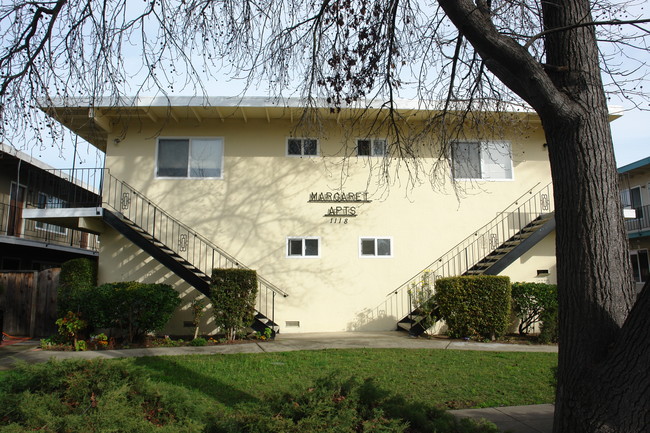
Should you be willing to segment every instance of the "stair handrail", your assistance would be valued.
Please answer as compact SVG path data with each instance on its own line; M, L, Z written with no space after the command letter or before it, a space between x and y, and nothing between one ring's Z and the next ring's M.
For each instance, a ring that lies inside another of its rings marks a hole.
M451 248L445 253L405 282L395 289L390 291L386 296L389 296L395 293L409 283L415 278L425 272L430 271L435 264L442 261L444 257L463 245L468 241L473 238L480 236L480 233L484 232L486 228L493 227L495 223L502 222L504 218L506 218L514 212L508 211L515 206L519 206L514 210L521 208L523 206L535 197L532 197L526 201L526 203L519 205L519 202L527 195L532 194L536 187L542 183L539 182L529 189L502 211L498 213L496 217L478 229L473 231L470 235ZM535 193L535 195L544 190L552 187L552 181Z
M157 213L161 214L184 230L190 235L199 240L208 247L234 264L236 268L250 269L234 257L188 226L175 218L150 199L144 194L136 189L126 182L117 178L111 173L109 169L104 169L105 173L102 184L102 202L106 204L116 211L122 214L124 209L119 209L123 206L117 206L113 203L109 202L110 198L110 185L114 182L127 188L136 196L155 209ZM257 277L258 281L275 293L287 298L289 294L258 274ZM106 188L106 183L107 177L109 180L109 195L107 201ZM199 268L204 274L210 276L212 270L208 270ZM120 204L124 198L120 196Z
M379 318L390 317L395 317L400 320L406 317L420 305L414 305L422 296L423 291L428 290L431 294L436 279L442 276L461 275L502 245L511 236L505 237L503 233L494 240L495 245L485 248L485 253L481 255L476 254L472 257L459 257L480 242L485 243L485 237L494 229L507 222L508 218L516 216L521 218L521 210L529 208L533 200L540 200L540 207L535 206L535 218L524 216L516 226L506 228L514 235L534 219L542 215L553 213L554 206L553 202L552 181L540 187L543 182L539 182L526 191L492 219L451 248L437 259L400 285L386 294L385 300L373 309L367 309L360 313L359 326ZM454 261L465 261L464 265L459 268L454 267L454 272L445 272L445 267L451 268L450 264Z

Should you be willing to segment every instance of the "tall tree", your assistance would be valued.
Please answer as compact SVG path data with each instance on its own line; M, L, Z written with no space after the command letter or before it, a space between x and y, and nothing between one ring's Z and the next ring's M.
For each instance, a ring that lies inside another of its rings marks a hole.
M288 90L301 95L309 109L323 97L334 111L346 105L380 101L389 110L408 87L435 113L420 136L435 136L437 153L442 159L449 154L448 142L476 118L476 111L508 112L528 104L540 116L546 136L554 183L557 229L558 288L560 295L560 352L555 422L555 433L642 432L650 425L650 321L650 288L635 293L630 271L607 108L608 97L615 95L644 104L641 82L647 73L649 20L631 13L643 3L591 0L441 0L424 3L401 0L184 0L156 0L136 6L116 0L2 2L0 9L0 113L4 138L29 126L39 127L35 106L71 96L87 96L90 107L99 96L117 101L126 94L171 93L187 85L193 92L205 94L204 81L225 72L243 79L247 87L265 82L273 96ZM398 111L391 111L388 126L397 140L391 153L417 162L417 147L407 139Z

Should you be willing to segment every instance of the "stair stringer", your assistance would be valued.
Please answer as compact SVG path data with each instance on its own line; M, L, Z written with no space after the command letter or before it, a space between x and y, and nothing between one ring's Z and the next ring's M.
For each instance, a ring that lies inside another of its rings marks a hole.
M529 228L536 225L535 220L523 228L510 239L499 246L486 255L483 259L479 260L477 264L508 243L513 242L513 239L522 238L514 248L494 262L489 267L473 273L467 271L462 275L497 275L504 270L511 264L543 239L552 231L556 228L554 213L551 213L547 220L523 239L522 234L527 232ZM420 324L429 317L423 316L418 307L416 308L397 322L397 330L408 332L412 336L418 336L424 333L428 329ZM543 215L538 218L544 218L548 216Z
M136 225L121 217L114 211L104 208L103 211L104 221L130 241L147 253L160 263L189 284L209 299L210 297L210 289L209 285L210 277L178 255L174 258L175 253L161 242L152 237L150 234ZM263 333L265 328L271 328L273 338L280 329L277 324L256 309L254 322L250 326L253 330ZM144 238L143 234L147 234L151 239ZM136 230L136 226L140 231Z

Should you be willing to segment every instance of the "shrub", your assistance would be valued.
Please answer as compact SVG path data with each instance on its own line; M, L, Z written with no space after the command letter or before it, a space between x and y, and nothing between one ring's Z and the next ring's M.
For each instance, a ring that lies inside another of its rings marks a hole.
M408 290L410 301L412 306L417 307L415 312L422 317L417 324L426 332L430 328L434 326L439 319L439 312L438 307L435 302L434 293L434 289L430 272L427 271L423 273L420 281L411 283Z
M58 331L60 335L72 340L76 351L78 344L78 335L81 330L87 327L87 322L81 319L78 314L70 311L64 317L60 318L55 322L58 327Z
M539 337L539 341L545 344L558 342L559 335L558 312L558 306L556 304L543 311L540 317L541 327L541 331Z
M257 293L257 275L255 271L244 269L213 269L211 284L211 298L216 325L226 334L226 338L234 340L236 335L252 323L254 319L256 297Z
M198 338L194 338L189 344L191 346L205 346L207 345L207 341L205 338L201 337L196 337Z
M90 361L75 360L63 362L52 361L42 364L22 364L5 375L0 382L0 430L5 431L91 432L95 431L112 432L202 432L204 427L190 418L197 418L191 399L177 392L172 395L161 394L159 386L147 378L146 373L124 362Z
M510 281L508 277L498 276L463 276L459 277L441 278L436 281L436 289L435 300L439 308L441 318L446 321L449 337L457 338L478 336L482 338L494 338L504 334L507 328L509 320L511 297Z
M97 286L97 266L96 262L89 259L80 258L70 260L62 264L59 279L59 284L57 296L57 308L59 317L63 317L68 311L77 312L81 311L82 302L80 298L80 291Z
M91 291L98 294L100 298L95 300L101 302L101 306L96 304L95 309L104 311L103 319L114 328L120 329L126 333L130 342L146 333L162 329L167 323L181 302L178 292L168 284L148 284L129 281L127 282L106 284L99 287L97 291Z
M128 336L129 343L145 334L145 333L160 330L169 320L181 301L178 293L168 284L148 284L136 282L118 282L103 285L90 290L84 290L82 294L83 304L82 313L95 328L113 328L118 329Z
M543 283L534 283L525 282L521 283L513 283L512 288L512 302L513 312L520 321L519 326L519 334L527 334L533 325L540 322L541 316L545 310L557 308L557 286Z
M332 374L318 380L299 394L287 394L273 398L260 410L246 410L232 412L217 420L207 431L214 433L232 433L236 432L263 433L342 432L371 432L394 433L409 432L486 433L499 431L493 426L478 426L469 420L458 420L441 410L406 401L402 398L380 388L370 379L362 380L352 377L345 378L338 374Z

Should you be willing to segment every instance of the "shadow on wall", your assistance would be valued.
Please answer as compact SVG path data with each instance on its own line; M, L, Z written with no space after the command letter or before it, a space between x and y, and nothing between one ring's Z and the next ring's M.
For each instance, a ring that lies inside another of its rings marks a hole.
M282 156L283 164L276 163L278 158L268 157L247 159L229 156L223 180L198 179L182 180L156 180L152 176L133 186L179 221L186 224L250 268L255 269L260 275L291 295L280 301L286 305L301 306L314 300L305 293L291 288L290 282L294 280L318 279L319 285L336 287L344 282L338 277L334 266L325 267L322 260L285 263L286 236L310 236L328 229L324 227L330 220L322 217L323 211L307 204L310 191L324 189L321 162L317 159L302 158L288 159ZM138 264L130 279L150 278L156 271L146 266L133 250L124 250L123 267L132 260ZM188 294L183 310L187 309L187 304L196 296ZM118 164L114 164L116 173L122 171ZM156 278L157 282L169 282Z
M358 313L353 321L349 323L346 328L347 331L360 331L364 332L381 331L396 328L396 325L399 319L392 315L387 315L385 311L377 311L377 309L370 309L368 308Z
M110 255L112 263L117 263L118 271L107 276L102 276L103 280L118 281L138 281L148 283L156 283L169 284L180 294L181 304L161 333L169 335L194 335L194 326L185 326L185 322L190 322L194 319L190 306L194 299L201 299L208 307L201 319L200 331L201 335L211 335L217 333L217 328L213 325L214 320L211 308L205 296L158 262L134 244L124 240L120 242L103 242L104 254ZM118 239L122 235L109 228L103 236ZM121 245L112 251L106 251L114 245Z

